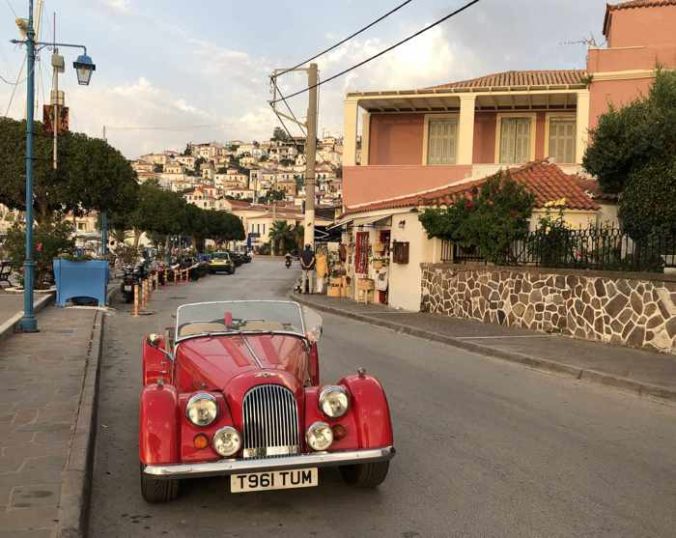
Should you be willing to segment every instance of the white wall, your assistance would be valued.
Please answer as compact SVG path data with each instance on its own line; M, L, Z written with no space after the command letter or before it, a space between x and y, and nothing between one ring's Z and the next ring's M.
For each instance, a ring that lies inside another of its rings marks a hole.
M392 215L391 241L409 241L409 264L390 263L389 286L389 305L393 307L416 312L420 310L421 290L421 279L422 275L420 264L428 262L439 262L441 254L441 242L436 239L428 239L426 232L418 219L418 213L409 212Z

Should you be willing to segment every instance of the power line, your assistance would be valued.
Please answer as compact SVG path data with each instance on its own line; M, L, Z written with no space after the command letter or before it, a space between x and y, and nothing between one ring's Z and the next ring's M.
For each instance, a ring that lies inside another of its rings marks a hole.
M12 5L9 0L6 0L6 3L9 8L12 12L15 18L16 19L20 18Z
M369 24L330 47L303 61L294 66L283 71L276 76L280 76L295 70L300 67L333 50L372 27L396 12L414 0L406 0L391 10Z
M471 0L471 1L440 19L416 32L374 55L316 84L300 90L285 97L287 100L307 92L314 87L320 86L338 78L370 62L413 39L464 11L480 1L481 0ZM277 99L270 102L272 104L278 103L281 99Z

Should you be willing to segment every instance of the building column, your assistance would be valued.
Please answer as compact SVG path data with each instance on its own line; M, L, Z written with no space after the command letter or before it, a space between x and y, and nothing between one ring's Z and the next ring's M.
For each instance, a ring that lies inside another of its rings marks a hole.
M576 164L581 164L583 159L584 154L588 145L588 133L590 117L590 94L589 90L582 90L577 93L576 114L576 145L575 160Z
M475 111L476 95L472 94L463 94L459 96L460 100L460 112L458 128L458 145L457 164L467 165L471 165L473 161L473 149L474 133Z
M369 132L370 126L370 118L371 114L367 112L362 114L362 123L361 146L361 153L360 164L364 166L369 165L369 146L370 136Z
M344 103L344 118L343 141L343 166L352 166L356 165L357 133L358 99L347 97Z

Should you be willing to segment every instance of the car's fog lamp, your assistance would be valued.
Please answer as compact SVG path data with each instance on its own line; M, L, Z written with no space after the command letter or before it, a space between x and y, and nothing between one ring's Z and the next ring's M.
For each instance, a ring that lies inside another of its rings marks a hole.
M349 397L347 391L344 387L337 385L330 385L323 388L319 396L319 405L323 413L330 418L338 418L343 416L349 410Z
M186 409L186 415L191 422L198 426L207 426L216 420L218 413L218 409L216 400L214 396L208 393L197 393L189 399Z
M337 424L332 426L332 431L334 439L334 440L338 441L346 437L347 433L346 429L343 425L339 424Z
M213 443L213 447L216 452L222 456L227 457L231 456L238 452L241 446L241 438L239 433L235 428L228 426L220 429L214 434Z
M194 437L193 442L195 448L198 449L202 449L206 448L209 444L209 442L208 437L204 434L199 434Z
M324 422L315 422L307 429L306 438L307 443L314 451L323 451L329 448L333 441L333 433L329 425Z

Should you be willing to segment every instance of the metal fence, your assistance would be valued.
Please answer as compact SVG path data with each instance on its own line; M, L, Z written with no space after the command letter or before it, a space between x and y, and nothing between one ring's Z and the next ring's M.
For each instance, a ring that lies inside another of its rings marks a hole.
M511 242L510 247L495 260L489 260L502 265L526 265L542 267L608 270L661 272L667 267L676 267L676 229L653 234L639 241L634 240L621 230L616 228L591 228L576 230L533 231ZM442 249L442 260L456 263L479 262L488 263L477 246L462 245L443 240Z

